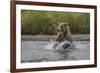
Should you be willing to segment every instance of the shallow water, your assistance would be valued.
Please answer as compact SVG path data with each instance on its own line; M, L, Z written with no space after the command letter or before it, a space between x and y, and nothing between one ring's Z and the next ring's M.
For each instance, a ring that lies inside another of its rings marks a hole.
M45 46L51 42L48 41L22 41L21 57L21 61L22 63L29 62L43 62L47 61L45 62L50 61L57 61L64 60L62 61L69 60L89 60L90 58L90 46L89 43L90 45L89 41L75 41L73 42L74 46L74 47L70 49L70 48L63 50L48 50L48 47L47 49L43 46Z

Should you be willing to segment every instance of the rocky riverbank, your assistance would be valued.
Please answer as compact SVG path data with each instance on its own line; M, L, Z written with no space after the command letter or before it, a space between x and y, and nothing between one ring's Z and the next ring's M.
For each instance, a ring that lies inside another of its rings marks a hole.
M21 38L22 41L30 41L28 40L33 41L49 41L51 39L55 40L56 39L56 35L51 36L49 35L34 35L36 36L32 35L22 35ZM72 35L73 40L78 41L83 40L81 41L86 41L90 40L90 35L88 34L74 34L76 35Z

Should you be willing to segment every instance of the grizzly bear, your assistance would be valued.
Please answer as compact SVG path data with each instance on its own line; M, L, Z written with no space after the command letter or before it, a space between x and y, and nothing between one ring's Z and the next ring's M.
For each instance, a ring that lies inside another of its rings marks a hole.
M68 25L68 23L60 23L57 29L58 31L56 41L58 42L62 42L66 40L72 42L72 39L70 29Z
M60 42L61 43L65 41L67 41L64 45L63 43L64 49L68 47L69 46L71 45L67 43L69 42L72 43L72 39L70 29L68 25L68 23L60 23L57 29L58 31L57 36L55 41L58 42L59 42L59 43L54 45L55 48Z

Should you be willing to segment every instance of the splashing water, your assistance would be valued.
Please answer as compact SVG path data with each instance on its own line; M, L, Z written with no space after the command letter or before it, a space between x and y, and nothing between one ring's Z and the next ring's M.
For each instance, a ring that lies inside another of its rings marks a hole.
M71 43L68 41L67 40L60 43L52 40L50 40L50 44L49 42L46 46L44 46L45 49L50 50L63 50L67 48L72 48L72 43ZM65 48L62 46L66 45L64 46L68 45L69 45L69 46ZM56 45L56 46L55 47L55 45Z
M63 49L62 45L66 42L63 42L56 46L56 48L54 48L54 45L58 42L56 42L52 40L48 41L22 41L22 46L21 51L22 49L21 54L21 61L22 63L31 62L42 62L46 61L45 62L49 61L53 61L68 60L86 60L90 59L90 41L72 41L74 42L70 45L74 45L73 46L71 49L70 47L65 49Z

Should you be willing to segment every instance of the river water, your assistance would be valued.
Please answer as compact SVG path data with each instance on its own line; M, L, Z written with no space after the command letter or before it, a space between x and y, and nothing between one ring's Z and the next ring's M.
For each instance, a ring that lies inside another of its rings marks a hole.
M47 47L47 49L43 46L45 46L51 42L48 41L22 41L22 43L21 48L22 46L21 51L21 61L22 63L35 62L40 62L55 61L63 61L67 60L65 61L70 60L89 60L90 58L90 42L88 41L75 41L73 42L74 46L73 48L70 48L62 50L49 50Z

